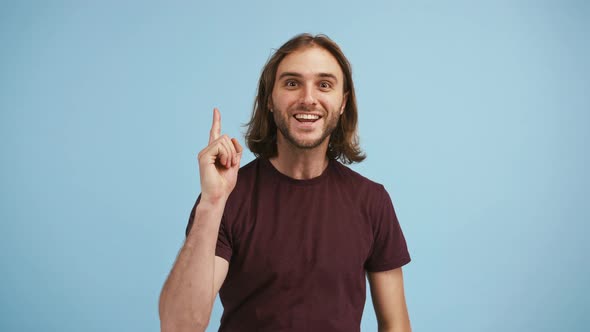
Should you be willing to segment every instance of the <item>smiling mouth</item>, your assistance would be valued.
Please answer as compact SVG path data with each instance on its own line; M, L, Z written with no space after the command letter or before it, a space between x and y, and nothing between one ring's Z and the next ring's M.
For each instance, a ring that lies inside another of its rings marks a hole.
M295 114L294 117L297 121L302 122L314 122L320 119L321 117L321 116L313 114Z

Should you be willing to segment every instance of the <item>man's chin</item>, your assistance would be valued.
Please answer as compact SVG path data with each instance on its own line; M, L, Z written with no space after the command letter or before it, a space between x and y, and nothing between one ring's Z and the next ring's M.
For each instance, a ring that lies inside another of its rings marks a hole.
M322 145L322 144L325 139L306 140L289 138L287 140L292 145L297 148L305 150L309 150L314 149Z
M284 141L293 147L304 150L311 150L319 147L330 137L329 133L324 131L321 136L316 133L293 133L286 130L282 130L279 126L279 132L284 137Z

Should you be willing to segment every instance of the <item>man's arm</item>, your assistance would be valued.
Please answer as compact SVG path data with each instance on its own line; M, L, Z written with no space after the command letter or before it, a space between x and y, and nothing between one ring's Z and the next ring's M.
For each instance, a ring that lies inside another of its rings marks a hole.
M193 226L179 254L171 272L161 292L159 308L162 332L175 331L205 331L209 321L215 298L228 272L229 264L225 259L215 256L215 249L218 235L219 223L224 206L208 206L202 202L196 208Z
M411 332L410 322L405 299L402 267L392 270L380 272L370 272L367 274L370 286L372 299L376 315L378 322L379 332Z
M201 199L195 211L192 227L180 252L160 295L159 310L162 332L205 331L209 321L212 308L215 297L227 275L229 263L223 259L215 256L216 245L221 221L228 197L236 185L242 148L236 139L231 139L225 135L221 136L221 119L219 111L215 108L208 146L198 154L201 188Z

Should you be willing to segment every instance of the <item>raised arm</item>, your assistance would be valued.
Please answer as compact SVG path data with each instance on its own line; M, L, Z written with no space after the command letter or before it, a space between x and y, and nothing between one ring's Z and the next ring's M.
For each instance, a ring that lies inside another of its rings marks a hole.
M201 190L201 200L196 209L192 227L168 277L161 292L159 304L159 312L162 332L205 331L209 321L214 300L227 274L229 263L223 259L214 255L221 220L227 199L235 186L242 153L242 148L236 139L221 134L221 118L218 110L214 108L213 123L210 133L208 146L201 151L198 156Z

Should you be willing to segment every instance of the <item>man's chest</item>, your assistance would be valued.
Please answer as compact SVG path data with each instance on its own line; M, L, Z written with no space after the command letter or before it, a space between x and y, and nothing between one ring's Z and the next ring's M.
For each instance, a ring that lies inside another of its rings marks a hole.
M371 224L363 210L352 197L341 195L334 195L328 199L320 192L311 193L291 192L288 196L270 192L260 196L235 222L232 230L233 246L232 266L239 267L241 271L261 276L278 277L287 281L298 276L322 274L349 276L363 273L365 261L371 251L373 238Z

